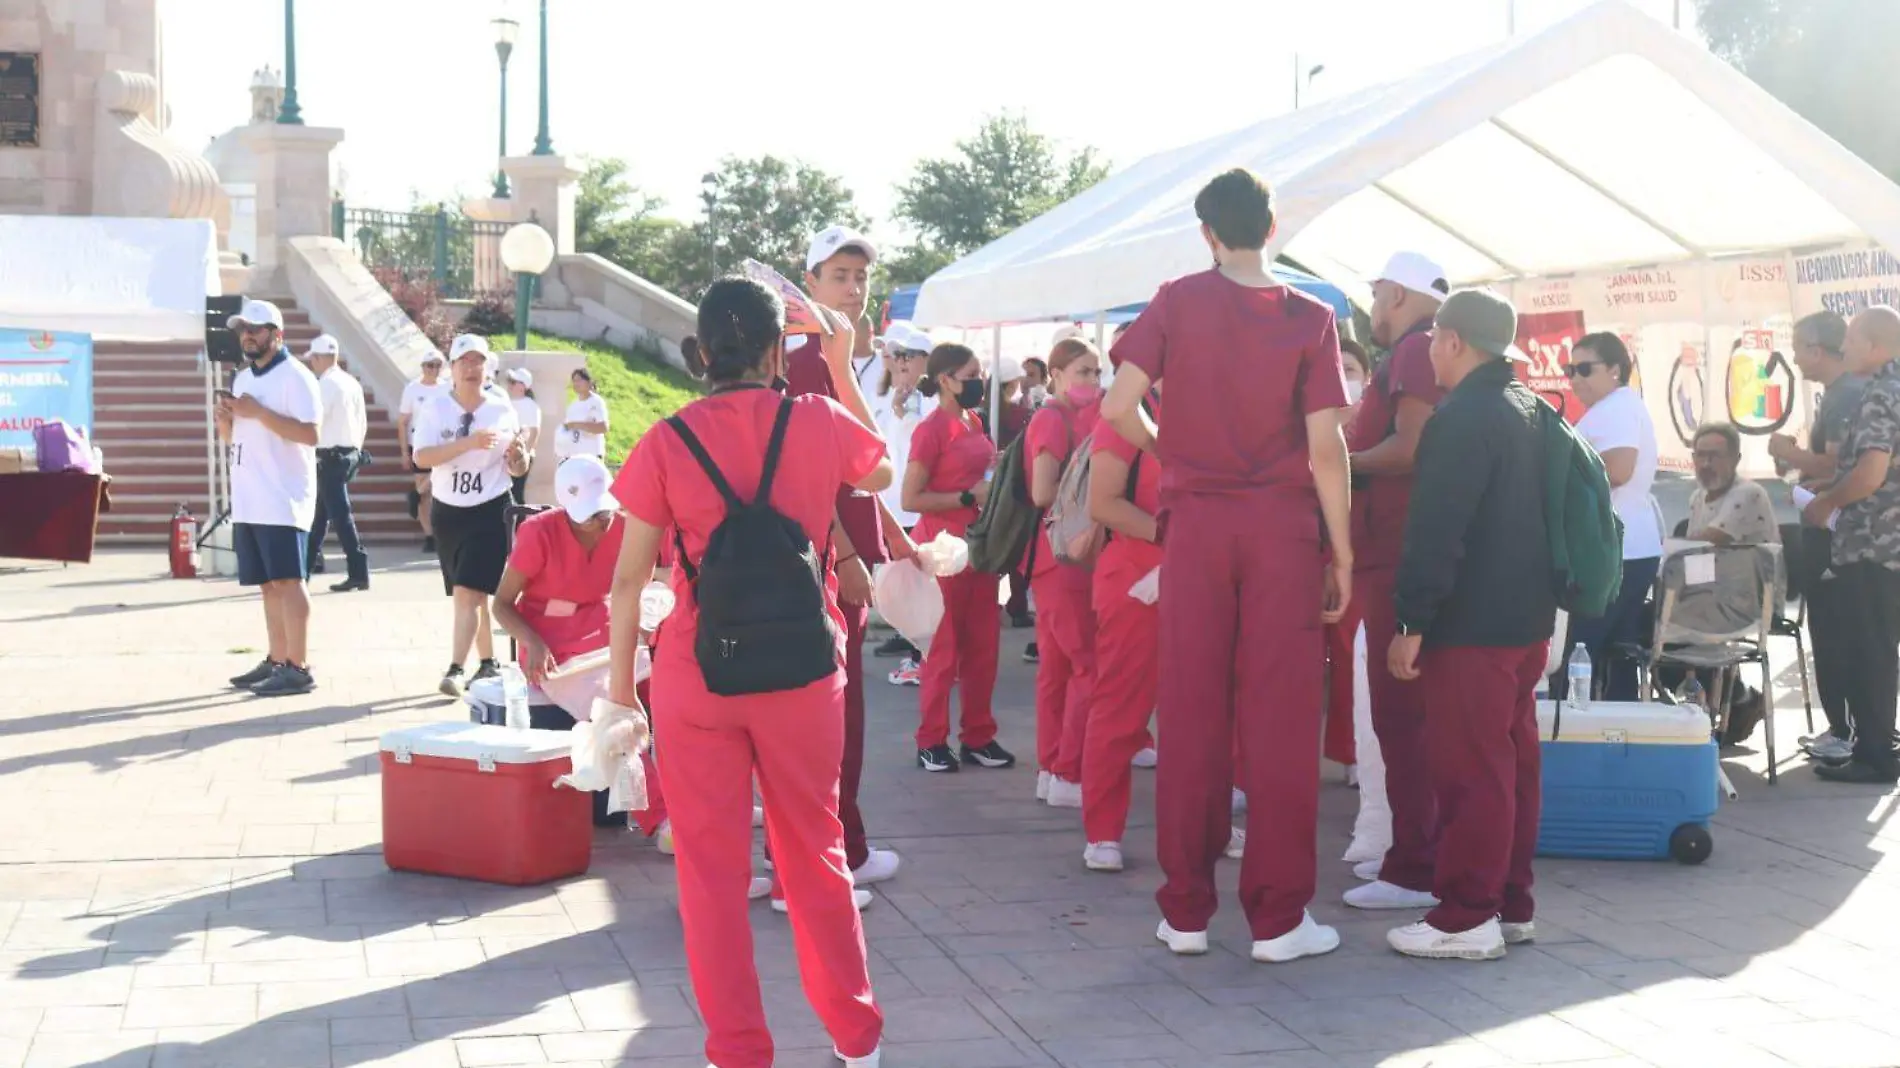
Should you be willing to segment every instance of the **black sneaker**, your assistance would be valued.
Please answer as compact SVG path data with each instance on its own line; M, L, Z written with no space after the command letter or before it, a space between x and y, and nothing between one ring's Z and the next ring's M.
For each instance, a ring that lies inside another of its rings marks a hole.
M427 536L423 541L421 549L422 553L433 554L437 552L436 539L432 536Z
M250 688L252 693L261 697L276 697L308 693L317 687L308 669L287 662L277 666L270 677Z
M1839 765L1818 764L1813 767L1818 777L1830 782L1873 785L1893 785L1900 777L1889 771L1883 771L1858 759L1854 759Z
M910 657L915 648L900 635L894 635L873 649L873 656L880 658Z
M986 768L997 769L1009 768L1015 765L1017 759L997 742L993 741L979 748L962 747L961 758L963 763L982 766Z
M1022 655L1023 662L1031 664L1039 664L1039 651L1037 642L1029 642L1026 647Z
M497 660L491 658L481 660L475 673L470 679L470 683L500 676L499 664Z
M270 678L277 667L277 663L266 657L250 670L228 680L231 686L240 689L248 689Z
M946 743L919 750L916 758L919 766L928 772L937 773L951 773L959 771L960 767L955 755Z
M466 681L463 668L460 664L452 664L445 673L439 685L439 691L447 696L458 698L462 696L466 687Z

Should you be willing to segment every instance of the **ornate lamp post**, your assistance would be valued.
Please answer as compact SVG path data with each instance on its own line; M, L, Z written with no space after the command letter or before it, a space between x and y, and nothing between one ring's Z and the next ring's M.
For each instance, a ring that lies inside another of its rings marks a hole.
M519 27L514 19L504 16L493 19L491 23L495 31L495 49L499 60L500 78L500 128L498 150L498 158L505 158L507 153L507 68ZM505 172L498 168L495 178L493 197L505 199L510 197L511 193L508 179Z
M547 0L539 0L539 101L537 134L532 153L537 156L548 156L554 154L549 134L548 94L549 76L548 47L548 21Z
M303 121L298 100L296 72L295 25L295 0L284 0L285 55L285 91L276 120L277 124L302 125Z
M550 267L555 257L555 242L545 229L533 222L516 224L505 232L500 243L500 254L504 267L516 275L516 351L526 350L531 295L535 280Z

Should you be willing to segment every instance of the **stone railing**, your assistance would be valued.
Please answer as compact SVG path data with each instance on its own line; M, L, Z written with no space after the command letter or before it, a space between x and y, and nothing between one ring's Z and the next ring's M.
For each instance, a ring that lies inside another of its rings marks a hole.
M438 351L346 245L332 237L290 237L286 275L291 294L322 330L336 336L354 375L372 390L393 415L405 383L418 376L423 358Z
M642 340L661 351L669 364L685 370L678 342L696 331L696 307L673 294L595 254L561 255L543 280L543 303L535 306L530 321L537 328L560 336L591 340L601 339L619 348L641 347Z

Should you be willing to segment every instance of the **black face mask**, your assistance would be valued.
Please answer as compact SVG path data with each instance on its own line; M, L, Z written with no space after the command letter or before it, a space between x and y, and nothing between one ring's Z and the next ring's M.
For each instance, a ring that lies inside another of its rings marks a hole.
M981 377L962 381L959 386L957 400L959 407L968 410L976 409L980 407L987 393L987 382Z

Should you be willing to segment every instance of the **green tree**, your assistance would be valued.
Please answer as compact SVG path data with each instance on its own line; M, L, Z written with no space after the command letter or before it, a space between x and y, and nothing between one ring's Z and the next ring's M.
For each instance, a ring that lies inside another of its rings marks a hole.
M857 209L854 195L840 178L810 164L767 155L755 158L726 157L704 180L701 218L670 237L671 251L686 288L682 293L691 299L714 279L737 268L743 259L754 259L771 266L798 281L811 237L822 229L840 223L862 228L867 220Z
M1752 79L1890 178L1900 182L1900 137L1890 103L1893 98L1892 61L1900 51L1900 4L1889 0L1698 0L1698 22L1713 51L1738 67Z
M578 251L596 254L658 285L678 293L685 282L674 259L674 238L685 224L661 216L664 200L641 191L627 179L628 162L613 158L587 159L575 195L575 240Z
M1065 155L1055 140L1032 130L1020 113L989 116L974 136L958 142L951 157L919 161L911 178L899 187L895 214L918 235L915 243L888 260L887 269L892 284L918 283L934 271L992 241L1089 188L1108 175L1108 167L1094 148L1086 147Z

